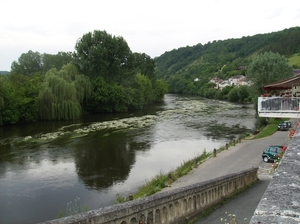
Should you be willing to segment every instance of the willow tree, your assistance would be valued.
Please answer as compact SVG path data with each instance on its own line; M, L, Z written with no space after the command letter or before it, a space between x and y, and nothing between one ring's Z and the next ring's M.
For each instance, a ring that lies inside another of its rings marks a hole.
M78 118L82 112L82 108L81 104L84 100L89 98L92 90L92 85L88 78L83 75L78 73L77 69L72 65L69 64L62 67L63 68L59 71L56 69L52 69L47 72L43 83L43 87L39 93L38 100L39 98L39 113L40 119L45 120L69 120Z

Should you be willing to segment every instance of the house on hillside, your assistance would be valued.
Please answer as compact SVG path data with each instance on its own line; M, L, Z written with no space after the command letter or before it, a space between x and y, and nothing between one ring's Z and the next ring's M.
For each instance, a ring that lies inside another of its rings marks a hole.
M224 87L231 85L229 82L229 80L224 80L217 77L215 77L211 79L210 82L214 83L216 85L215 88L218 89L222 90Z
M211 82L215 84L216 84L216 89L222 90L224 87L229 86L235 85L236 86L246 85L250 85L249 81L247 81L245 76L243 75L239 75L229 78L228 80L224 80L217 77L212 78L210 81Z
M237 75L239 76L235 76L231 78L229 78L229 81L232 86L233 84L237 86L243 85L247 85L246 77L243 75Z
M224 87L229 86L231 85L229 81L230 80L223 80L219 82L217 87L219 88L216 88L222 90Z

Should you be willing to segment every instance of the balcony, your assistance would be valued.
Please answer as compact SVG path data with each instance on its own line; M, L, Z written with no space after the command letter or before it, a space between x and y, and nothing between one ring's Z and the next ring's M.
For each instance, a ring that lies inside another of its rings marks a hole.
M300 118L300 109L299 111L300 105L300 97L279 97L275 96L277 97L258 97L258 116L261 117L266 117L285 118Z

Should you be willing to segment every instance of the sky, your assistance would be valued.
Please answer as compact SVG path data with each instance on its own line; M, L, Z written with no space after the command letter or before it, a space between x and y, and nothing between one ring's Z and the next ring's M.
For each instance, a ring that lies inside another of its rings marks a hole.
M30 50L34 52L56 54L61 51L66 52L74 52L76 41L85 34L97 30L105 31L114 36L122 36L128 44L132 52L144 53L153 58L157 57L168 51L182 47L204 44L210 41L228 39L280 31L290 27L300 26L300 5L299 0L190 0L105 0L12 0L0 0L1 17L0 22L0 71L10 71L11 63L18 60L22 53L26 53Z

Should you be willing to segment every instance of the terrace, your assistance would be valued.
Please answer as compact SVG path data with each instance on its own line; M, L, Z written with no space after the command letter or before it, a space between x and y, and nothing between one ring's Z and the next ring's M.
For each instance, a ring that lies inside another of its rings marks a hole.
M264 86L263 85L263 89L270 92L272 91L276 92L281 91L277 97L276 95L270 96L270 94L265 94L258 98L258 113L259 117L263 117L294 118L300 118L300 73L290 78Z
M258 100L258 113L259 117L263 117L294 118L300 118L300 109L299 111L300 105L300 97L278 97L274 96L276 97L259 97Z

